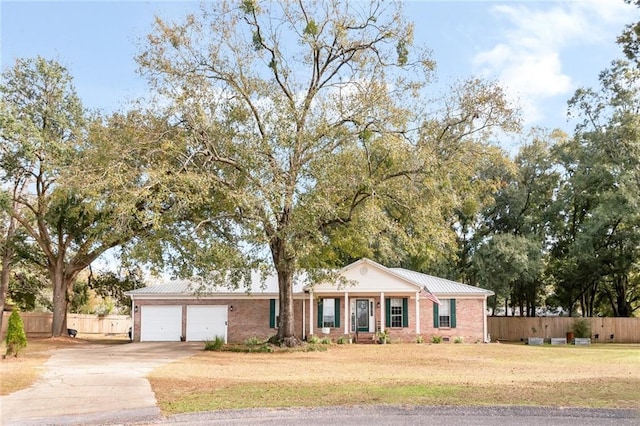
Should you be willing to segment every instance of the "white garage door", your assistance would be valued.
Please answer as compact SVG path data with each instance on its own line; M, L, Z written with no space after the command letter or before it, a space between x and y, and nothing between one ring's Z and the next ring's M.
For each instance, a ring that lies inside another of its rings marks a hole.
M186 337L187 341L197 341L214 340L216 336L224 337L225 344L227 340L227 306L199 306L193 305L187 307L187 328Z
M140 341L179 341L182 334L182 306L141 306L141 330Z

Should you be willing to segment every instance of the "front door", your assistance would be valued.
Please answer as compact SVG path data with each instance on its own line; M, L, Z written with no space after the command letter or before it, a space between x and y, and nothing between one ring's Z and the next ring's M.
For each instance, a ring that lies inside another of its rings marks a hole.
M370 303L368 299L356 299L356 323L357 331L362 332L368 332L370 327L369 328L370 311L369 307Z

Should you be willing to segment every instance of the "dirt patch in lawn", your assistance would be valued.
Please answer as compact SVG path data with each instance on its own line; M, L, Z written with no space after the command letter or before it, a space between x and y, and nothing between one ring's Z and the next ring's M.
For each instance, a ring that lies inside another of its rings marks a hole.
M395 345L334 345L326 352L254 353L204 352L194 357L164 366L152 373L150 379L161 409L168 414L183 412L236 408L380 404L443 405L519 405L636 408L640 395L640 345L594 345L590 347L535 347L520 345L491 344L435 345L399 344Z

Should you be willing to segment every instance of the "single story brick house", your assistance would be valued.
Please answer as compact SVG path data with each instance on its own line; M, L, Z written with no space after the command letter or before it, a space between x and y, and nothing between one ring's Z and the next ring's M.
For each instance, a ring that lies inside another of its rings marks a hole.
M313 335L335 339L347 335L359 342L373 340L377 332L386 330L391 341L414 342L419 334L428 342L434 334L440 336L446 341L460 337L466 342L488 342L487 323L487 299L493 292L476 287L400 268L389 268L368 259L361 259L341 269L338 273L352 284L319 283L308 287L300 281L294 282L294 327L297 337L304 340ZM248 288L230 289L219 286L202 288L189 281L172 281L127 292L132 300L133 324L133 341L204 341L221 335L226 342L239 343L253 337L266 338L276 334L279 300L276 275L262 279L256 272Z

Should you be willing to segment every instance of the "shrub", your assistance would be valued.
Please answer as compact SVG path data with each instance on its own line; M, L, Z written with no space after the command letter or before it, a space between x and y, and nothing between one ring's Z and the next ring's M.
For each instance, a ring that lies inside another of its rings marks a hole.
M24 325L21 317L17 309L14 309L9 318L6 339L6 352L5 357L13 354L16 358L20 351L26 347L27 343L26 335L24 329Z
M441 343L442 341L442 337L437 335L433 335L431 339L431 342L434 343Z
M459 344L459 343L463 343L463 337L459 336L454 338L454 343Z
M327 351L327 347L322 345L312 344L304 346L303 351L304 352L317 352L315 351L321 352L325 352Z
M424 341L424 339L422 335L417 335L416 338L415 342L419 344L423 343Z
M317 336L313 335L312 336L308 338L308 343L312 344L316 344L320 343L320 339Z
M586 338L591 337L591 329L590 324L588 320L584 318L576 318L573 322L572 329L575 337L580 338Z
M346 337L344 336L339 336L336 342L338 344L345 344L346 342Z
M260 339L256 336L246 339L245 344L250 347L253 347L258 345L262 343Z
M331 344L332 342L330 337L324 337L323 339L322 337L321 343L327 345Z
M216 336L214 340L206 340L204 343L204 350L207 351L220 351L224 345L224 338L220 336Z

